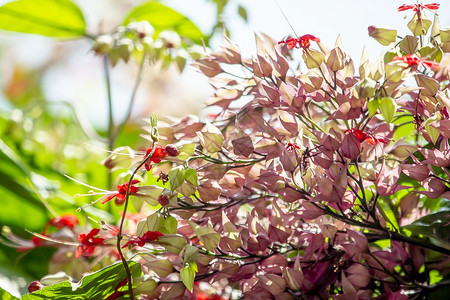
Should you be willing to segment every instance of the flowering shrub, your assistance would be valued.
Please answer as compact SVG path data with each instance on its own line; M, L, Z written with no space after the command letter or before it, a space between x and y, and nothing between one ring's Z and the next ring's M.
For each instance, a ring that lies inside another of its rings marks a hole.
M224 48L198 60L194 63L209 79L215 90L207 104L221 111L207 122L190 116L177 120L157 121L154 115L146 127L149 146L144 156L138 150L131 153L134 158L125 166L118 150L107 159L107 166L124 167L128 179L101 199L102 204L115 198L115 205L123 205L123 214L117 227L100 220L94 229L81 228L72 218L49 221L56 231L37 235L39 242L23 241L9 232L8 241L24 249L43 246L58 247L55 256L64 253L68 262L74 256L87 265L99 264L106 267L74 283L74 279L65 277L48 285L48 277L33 283L25 299L68 297L80 295L93 299L116 299L123 297L146 299L409 299L442 299L449 288L450 144L449 94L450 46L450 31L440 29L437 14L432 25L423 10L438 10L439 4L402 5L398 11L413 10L413 16L408 26L413 34L399 38L395 30L370 26L369 34L389 49L374 64L363 55L356 73L354 62L343 50L339 41L330 49L311 34L278 42L267 37L257 39L258 51L253 58L242 58L237 46L226 38ZM293 59L298 51L303 53L301 64ZM107 283L109 287L93 286L92 281ZM147 184L149 178L158 177L157 184Z

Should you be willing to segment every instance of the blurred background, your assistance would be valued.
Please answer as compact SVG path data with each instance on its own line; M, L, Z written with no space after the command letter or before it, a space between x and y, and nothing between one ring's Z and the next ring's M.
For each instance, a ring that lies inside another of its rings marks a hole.
M29 239L31 235L25 229L39 233L52 215L43 203L48 203L57 213L72 212L91 199L72 197L88 190L63 176L67 174L91 185L108 189L108 171L101 163L107 157L105 140L108 123L107 97L102 59L91 51L92 41L85 39L62 41L35 35L21 34L1 31L0 36L0 189L2 207L0 211L0 227L6 226L20 236ZM346 51L357 65L365 44L371 60L376 60L385 48L368 36L367 27L371 25L396 28L400 37L408 33L407 25L413 11L396 12L403 1L381 0L376 1L362 0L318 0L312 1L290 0L240 0L167 0L161 2L186 16L199 27L204 34L211 36L209 46L214 52L222 43L223 26L228 30L231 40L239 46L244 57L251 57L256 51L254 35L262 32L277 40L294 35L292 27L297 35L313 34L331 49L339 34ZM114 146L146 147L139 137L143 119L154 113L160 116L204 115L203 104L213 92L206 78L188 64L181 74L173 66L164 71L158 66L146 66L130 120ZM17 294L26 290L27 281L40 278L49 272L48 265L54 250L47 248L36 249L30 252L18 252L14 249L0 244L0 287ZM144 2L135 0L73 0L82 9L88 25L88 32L96 35L113 32L130 9ZM117 123L124 118L138 70L138 64L133 60L127 64L120 62L111 71L113 116ZM438 12L442 27L450 27L450 3L444 2ZM117 220L118 211L105 212L94 206L89 213L100 218ZM428 18L433 19L433 13L426 12ZM1 5L10 1L0 1Z

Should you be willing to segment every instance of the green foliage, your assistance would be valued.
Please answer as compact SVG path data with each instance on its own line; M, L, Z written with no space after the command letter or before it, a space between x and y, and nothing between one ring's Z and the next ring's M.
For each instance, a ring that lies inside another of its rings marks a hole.
M114 292L115 287L126 277L125 269L121 263L117 263L90 274L84 277L77 283L66 281L48 286L31 294L24 295L22 299L26 300L41 299L86 299L97 300L105 299ZM131 262L129 266L133 276L136 277L140 276L142 272L139 264L135 262Z
M176 31L181 36L188 38L197 43L201 43L201 40L204 36L197 26L186 17L178 12L156 1L152 1L136 7L125 17L123 24L125 25L131 22L146 20L154 27L156 32L159 32L170 29Z
M84 36L86 24L82 13L78 6L69 0L42 0L38 1L32 0L16 0L8 3L0 7L0 29L17 32L38 34L46 36L66 39L71 38L79 38Z
M198 271L197 264L194 262L190 262L184 266L180 272L180 276L182 281L188 290L192 291L196 272Z
M441 208L437 211L428 214L420 218L414 222L409 225L402 227L409 230L415 235L422 235L429 238L436 240L440 244L446 245L446 247L450 247L450 227L448 223L450 219L450 201L445 199L441 201Z
M11 295L11 294L4 290L5 289L0 288L0 298L3 300L11 300L20 299L16 297Z

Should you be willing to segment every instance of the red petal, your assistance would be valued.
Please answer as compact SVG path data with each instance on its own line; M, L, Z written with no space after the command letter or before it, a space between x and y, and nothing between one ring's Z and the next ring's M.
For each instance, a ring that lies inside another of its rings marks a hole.
M370 145L376 145L378 142L379 141L375 138L371 136L368 136L366 139L367 143Z
M440 69L440 67L439 63L434 62L425 60L422 60L422 63L428 67L433 69L438 70Z
M103 204L109 201L118 195L118 193L114 193L116 194L112 194L103 200L102 199L101 204Z
M402 6L398 7L398 12L399 12L415 8L415 5L400 5Z
M80 246L76 249L75 253L75 257L77 258L81 257L81 256L83 252L82 248Z
M97 228L95 228L91 230L87 235L88 238L92 238L99 233L100 230Z
M428 4L422 5L425 7L431 10L435 10L439 9L440 4L436 3L430 3L432 4Z

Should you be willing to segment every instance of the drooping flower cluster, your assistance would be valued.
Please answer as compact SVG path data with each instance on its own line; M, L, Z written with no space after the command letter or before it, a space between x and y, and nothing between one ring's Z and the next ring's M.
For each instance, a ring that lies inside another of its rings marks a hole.
M397 43L397 33L373 27L368 32L384 45L393 45L394 50L373 64L363 56L357 72L353 61L343 50L339 42L330 51L326 48L304 51L303 62L308 70L291 70L300 63L283 56L285 49L269 38L258 39L258 54L250 59L242 58L237 47L227 39L225 48L201 60L198 66L209 79L215 91L208 103L222 111L213 121L204 123L194 116L159 123L163 146L155 145L144 152L145 168L148 172L160 162L160 178L169 185L158 184L146 185L145 177L154 175L131 164L129 168L145 178L118 185L101 203L114 199L122 204L128 191L139 200L132 203L138 215L122 214L128 223L123 227L125 243L121 245L121 235L117 232L118 251L138 257L146 275L135 278L136 291L151 299L224 299L233 297L247 299L371 299L406 299L413 294L425 299L436 291L443 291L449 286L445 280L450 274L448 263L448 209L450 198L450 137L448 113L450 106L449 74L436 73L439 63L449 57L446 40L430 42L431 53L442 51L446 57L423 56L419 48L409 48L412 35ZM75 257L86 259L111 247L98 228L79 235ZM310 47L311 41L320 42L314 35L280 41L289 49ZM119 277L109 299L125 296L124 287L129 281ZM227 65L240 65L246 73L227 79ZM399 11L408 10L437 9L437 4L400 6ZM425 35L427 28L410 27L414 35ZM413 76L416 83L409 87L408 76ZM409 69L399 65L399 61L408 64ZM180 143L178 149L168 143Z
M86 233L81 233L78 238L80 244L76 250L75 252L75 256L76 258L80 258L82 256L91 256L94 252L96 248L96 247L105 245L104 244L104 238L96 237L94 236L98 235L99 231L101 231L97 228L93 228L89 233L85 234Z

